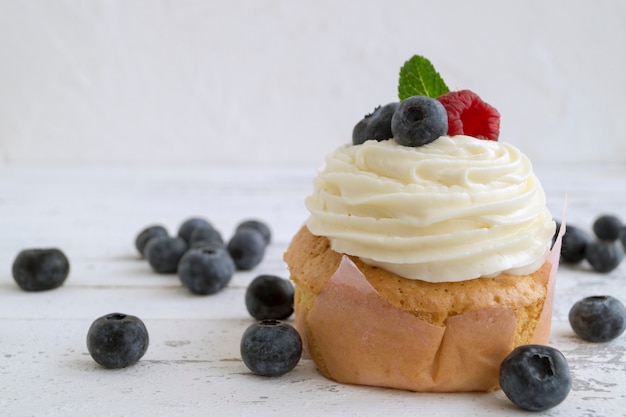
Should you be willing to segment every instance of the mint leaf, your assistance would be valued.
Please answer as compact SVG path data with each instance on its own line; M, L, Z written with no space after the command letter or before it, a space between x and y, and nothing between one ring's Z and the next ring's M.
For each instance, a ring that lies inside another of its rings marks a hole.
M402 100L412 96L419 95L436 98L450 91L449 90L439 73L435 69L428 59L421 56L415 55L402 66L400 73L398 89L399 99Z

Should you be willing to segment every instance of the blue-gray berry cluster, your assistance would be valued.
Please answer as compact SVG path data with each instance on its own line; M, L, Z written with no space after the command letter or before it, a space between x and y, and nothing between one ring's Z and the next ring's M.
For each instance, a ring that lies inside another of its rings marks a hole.
M616 269L623 260L626 246L626 228L618 216L608 214L599 216L592 225L593 234L588 232L576 226L570 224L566 224L566 230L563 236L561 250L561 260L567 264L577 264L585 260L595 272L608 273ZM555 237L562 225L557 221L557 231Z
M416 95L405 99L399 102L394 102L381 106L376 107L372 113L367 115L353 127L352 141L353 145L358 145L370 140L382 141L393 138L396 142L404 146L417 147L431 142L438 138L447 134L448 130L448 114L444 106L437 100L426 96Z
M191 217L182 222L175 235L171 235L163 225L151 225L140 231L135 240L135 245L140 255L146 259L153 271L160 273L176 273L182 285L192 293L202 295L214 294L225 288L237 270L252 270L263 260L266 248L271 240L271 230L265 222L254 219L245 220L238 224L234 233L229 241L225 242L220 231L207 219L200 217Z
M626 246L626 227L618 216L610 214L605 214L596 218L592 225L592 234L568 223L563 237L560 255L565 264L578 264L585 260L595 272L608 273L616 269L624 258L624 253ZM580 338L592 342L607 342L623 334L626 329L626 310L621 302L613 297L605 295L595 295L584 298L573 305L568 316L571 327ZM555 237L562 225L557 221L557 230Z

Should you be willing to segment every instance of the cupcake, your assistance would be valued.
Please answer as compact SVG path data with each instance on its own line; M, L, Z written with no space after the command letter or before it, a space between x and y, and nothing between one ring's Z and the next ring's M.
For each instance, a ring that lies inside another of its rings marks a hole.
M293 238L284 256L295 288L295 325L302 337L305 348L322 374L339 382L421 391L458 392L497 390L500 363L517 345L548 343L555 274L558 264L560 238L553 244L555 224L546 206L545 195L527 157L513 145L499 141L499 113L469 90L450 92L426 59L417 56L406 62L400 74L400 101L376 109L354 128L352 144L344 144L329 154L314 182L314 190L305 203L311 215ZM410 75L432 81L426 90L415 90Z

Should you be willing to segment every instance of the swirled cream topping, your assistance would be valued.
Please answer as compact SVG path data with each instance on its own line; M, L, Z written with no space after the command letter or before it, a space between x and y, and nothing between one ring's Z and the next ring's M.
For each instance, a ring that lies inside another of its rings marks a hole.
M327 156L325 166L314 181L314 193L306 199L305 205L311 213L307 225L311 233L328 237L334 251L359 257L366 263L380 267L404 277L432 282L459 281L492 276L505 272L519 275L534 272L544 263L555 228L555 223L546 207L544 191L533 172L530 160L515 147L507 143L477 139L466 136L444 136L422 147L405 147L392 140L366 142L360 145L345 145Z

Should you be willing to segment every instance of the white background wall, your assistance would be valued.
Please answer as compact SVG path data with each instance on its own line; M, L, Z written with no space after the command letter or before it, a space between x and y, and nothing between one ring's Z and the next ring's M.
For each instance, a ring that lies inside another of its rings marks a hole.
M317 166L327 152L349 141L353 125L374 107L396 99L397 74L402 63L415 53L429 57L452 89L470 88L501 111L502 140L511 141L539 163L581 161L626 162L626 120L623 102L626 95L626 2L621 0L533 0L529 1L403 0L234 0L221 2L204 0L0 0L0 159L9 164L32 163L189 163L212 164L238 163L261 165L284 164Z

